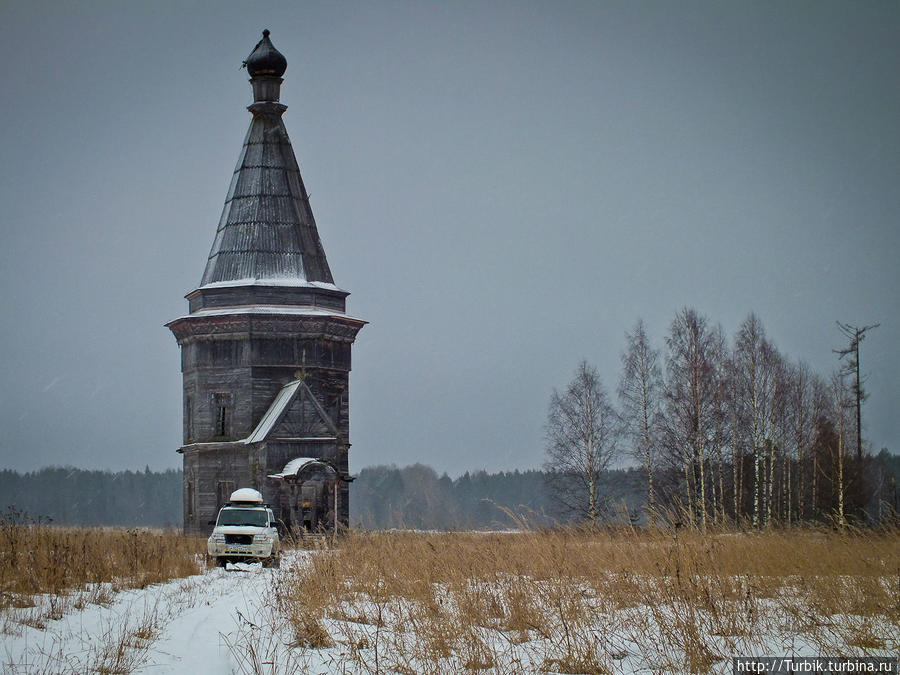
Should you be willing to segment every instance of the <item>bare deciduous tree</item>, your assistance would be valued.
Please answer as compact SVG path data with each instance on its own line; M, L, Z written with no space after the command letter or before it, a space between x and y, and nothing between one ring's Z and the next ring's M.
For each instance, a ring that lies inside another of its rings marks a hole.
M665 416L664 432L668 451L675 462L681 464L684 472L686 502L692 517L699 518L700 526L705 529L707 521L707 490L706 451L715 432L717 377L720 370L715 358L724 352L722 330L710 328L707 319L692 309L682 309L672 323L665 343L668 349L665 394Z
M782 454L786 438L785 423L787 380L786 363L781 355L771 342L768 342L765 357L765 362L770 374L771 382L771 396L767 407L769 415L766 438L767 454L767 461L765 481L765 516L767 524L771 524L777 506L778 490L776 490L776 469L779 463L777 455Z
M716 498L715 482L713 493L714 497L713 502L715 518L724 521L726 517L726 504L725 459L724 450L732 438L730 408L730 355L727 349L727 341L721 328L717 326L717 334L714 341L715 353L712 354L715 371L714 378L714 390L712 414L713 428L712 440L716 467L718 494Z
M813 426L815 412L813 406L812 374L807 364L802 362L791 369L789 399L789 422L792 428L792 447L796 461L796 519L801 520L805 519L806 508L807 470L806 466L813 440Z
M835 518L839 527L843 529L846 523L845 514L845 463L847 428L847 417L846 413L851 404L851 395L844 381L845 372L839 371L832 375L831 390L831 402L833 419L836 421L837 431L836 437L830 448L834 467L834 480L837 499L837 504L835 510Z
M769 433L768 428L771 419L770 410L774 385L773 364L773 350L767 341L762 323L755 314L751 313L740 326L735 342L733 357L734 393L738 410L738 423L741 430L738 434L739 442L747 443L751 447L754 479L752 516L754 528L761 525L765 504L761 498L764 494L764 452Z
M549 473L550 486L560 504L568 510L593 522L597 520L601 507L601 496L599 492L599 481L602 474L608 467L616 451L616 427L615 414L595 368L583 360L579 365L574 378L562 395L554 389L551 399L546 426L547 456L544 469Z
M631 453L643 465L647 475L647 493L648 521L652 522L655 505L653 478L655 447L655 428L659 411L662 376L659 364L659 353L650 346L643 321L639 320L632 333L626 333L626 350L622 355L623 370L618 389L623 429L631 441Z

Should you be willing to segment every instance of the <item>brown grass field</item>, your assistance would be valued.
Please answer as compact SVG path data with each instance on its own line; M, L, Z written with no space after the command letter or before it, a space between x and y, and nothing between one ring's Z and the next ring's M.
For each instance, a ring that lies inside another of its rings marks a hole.
M202 570L202 555L205 551L205 539L198 537L187 537L174 531L136 529L59 527L42 524L31 524L0 519L0 612L10 608L27 608L40 604L40 610L28 614L33 625L40 625L88 602L107 603L118 590L143 587L198 573ZM48 602L36 603L39 595Z
M705 534L685 529L562 529L496 533L350 532L327 549L296 556L293 563L263 579L267 591L260 596L269 618L228 645L245 672L277 672L265 664L279 663L278 672L320 672L316 667L359 673L554 672L558 673L691 672L729 672L731 655L801 653L848 656L897 654L900 649L900 530L797 529L756 532L719 531ZM109 604L116 592L202 573L204 539L165 531L65 528L0 521L0 617L36 628L90 603ZM159 636L166 625L162 608L127 635ZM122 659L124 639L110 641L110 667L102 672L130 672Z
M360 672L455 672L485 670L514 673L523 669L571 673L622 672L620 660L636 651L646 664L666 672L704 672L722 669L733 654L784 652L771 641L774 635L820 655L884 655L900 651L900 534L897 530L836 532L825 530L794 530L753 533L721 532L710 534L681 530L633 531L555 530L512 533L353 533L337 549L317 555L278 580L272 601L292 628L295 644L306 648L338 650Z

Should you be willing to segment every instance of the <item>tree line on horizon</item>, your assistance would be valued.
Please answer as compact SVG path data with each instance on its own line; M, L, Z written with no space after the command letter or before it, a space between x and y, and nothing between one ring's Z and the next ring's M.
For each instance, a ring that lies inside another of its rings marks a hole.
M544 470L483 471L467 472L454 479L420 463L408 466L373 466L362 469L351 486L351 527L371 530L397 528L448 530L491 529L515 529L523 527L549 527L578 521L570 511L560 509ZM182 470L174 469L162 471L105 471L52 467L25 473L0 469L0 519L78 526L182 527ZM603 523L621 525L646 524L646 474L639 466L606 470L598 483L598 491L604 495ZM876 456L865 458L881 487L882 520L897 512L897 483L900 479L900 457L883 450ZM670 470L662 470L656 479L663 485L676 482Z
M548 476L543 470L505 471L490 473L485 471L467 472L454 479L445 474L440 475L431 467L419 463L400 468L392 464L364 468L351 486L351 526L366 529L432 529L441 530L498 529L548 527L572 522L572 514L559 510L548 487ZM634 467L609 470L601 477L601 487L614 507L610 509L609 521L628 522L638 518L643 508L643 473Z
M868 329L839 324L850 345L835 351L841 361L828 377L814 373L806 363L788 358L770 341L760 318L751 311L730 341L721 327L690 307L676 313L660 349L651 344L642 319L627 333L615 398L607 391L593 366L582 360L566 390L551 394L546 425L546 461L544 466L558 508L589 522L606 518L609 505L600 483L609 466L627 456L636 461L644 476L645 518L663 517L705 528L710 524L746 522L757 528L777 523L830 522L837 525L874 523L897 514L896 477L883 469L890 456L885 449L876 459L865 449L860 426L862 401L866 399L859 370L859 344Z
M539 470L488 472L467 472L456 478L440 475L428 465L416 464L400 468L394 465L365 467L351 485L351 526L366 529L412 528L417 529L504 529L523 526L548 526L559 522L566 516L556 513L546 486L546 476ZM50 467L32 472L0 471L0 519L78 526L182 527L182 470L113 472L65 467ZM604 488L619 501L622 513L640 513L643 475L634 469L610 471L603 479Z
M21 473L7 469L0 470L0 506L4 518L32 522L79 526L182 527L183 521L182 490L182 472L179 468L155 472L146 467L144 471L122 471L88 470L71 467L47 467L36 471Z

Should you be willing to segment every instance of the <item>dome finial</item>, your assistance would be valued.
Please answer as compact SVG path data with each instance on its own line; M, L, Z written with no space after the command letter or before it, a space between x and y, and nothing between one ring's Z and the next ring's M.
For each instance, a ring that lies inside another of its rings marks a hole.
M269 38L270 31L266 29L262 31L263 36L254 49L243 64L247 69L251 77L264 76L281 78L287 67L286 59L272 44Z

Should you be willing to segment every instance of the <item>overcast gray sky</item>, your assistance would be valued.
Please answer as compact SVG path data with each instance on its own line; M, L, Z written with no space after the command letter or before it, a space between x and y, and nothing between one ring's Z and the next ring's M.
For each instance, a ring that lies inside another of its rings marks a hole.
M184 295L198 285L250 115L251 90L241 66L265 27L289 62L282 93L288 126L336 283L350 291L349 312L370 322L357 339L351 383L351 467L420 461L449 472L537 467L543 459L543 424L551 389L564 387L582 357L595 364L609 389L615 389L624 333L642 316L658 346L676 310L691 305L733 334L748 311L756 311L780 350L828 375L842 339L834 321L882 324L862 345L871 398L864 409L865 433L874 446L900 450L900 265L900 2L888 2L102 2L4 2L0 6L3 83L0 279L0 466L29 471L49 464L109 469L178 467L182 408L178 347L164 323L188 311Z

